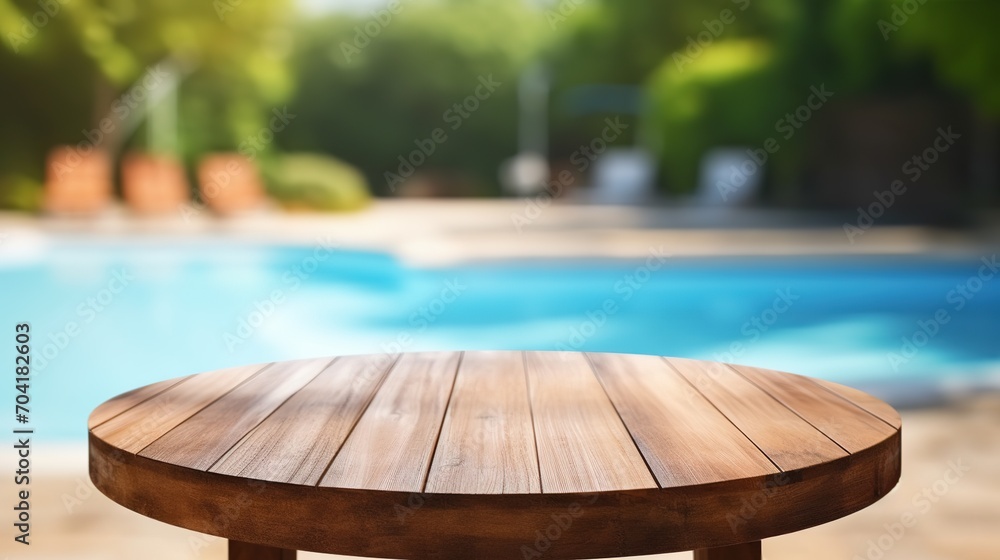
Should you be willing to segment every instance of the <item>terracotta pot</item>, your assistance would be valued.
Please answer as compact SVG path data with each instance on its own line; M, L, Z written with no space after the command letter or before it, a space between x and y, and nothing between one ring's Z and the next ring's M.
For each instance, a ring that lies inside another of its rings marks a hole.
M108 207L112 196L111 160L106 152L93 148L85 153L74 146L57 146L50 151L47 159L43 206L46 212L58 214L96 214Z
M234 153L218 153L206 156L201 161L198 168L198 180L200 197L203 203L212 210L220 214L233 214L260 208L266 199L260 173L254 161L240 154Z
M178 211L190 198L190 190L182 165L174 158L170 156L139 153L129 153L122 161L122 184L125 201L131 210L140 214L166 214Z

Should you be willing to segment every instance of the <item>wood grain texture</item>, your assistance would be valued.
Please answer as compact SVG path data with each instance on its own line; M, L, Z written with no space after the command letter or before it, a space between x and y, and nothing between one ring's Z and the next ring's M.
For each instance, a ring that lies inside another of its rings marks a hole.
M148 458L168 461L172 464L200 470L208 469L229 449L292 395L315 377L332 360L325 358L321 359L274 363L266 369L267 375L258 375L219 397L211 403L146 447L140 454Z
M415 560L507 560L524 557L524 549L533 550L538 534L569 515L573 524L555 540L541 543L549 546L542 558L562 560L643 555L726 546L797 531L848 515L877 501L895 485L899 476L899 432L859 453L790 474L786 484L774 484L774 477L760 477L714 484L580 494L506 494L502 495L424 494L412 503L413 493L377 491L271 483L257 484L245 479L175 467L137 455L123 455L90 434L91 477L97 488L112 500L143 515L203 533L282 548L373 558L405 558ZM221 524L214 521L213 512L230 512ZM769 488L766 501L761 502L762 488ZM745 503L762 504L747 512Z
M879 419L838 397L806 378L747 366L734 366L734 370L758 386L790 409L849 452L853 453L870 446L872 442L888 437L896 430Z
M843 457L847 452L807 422L779 402L770 398L758 387L732 369L716 363L712 364L702 361L671 358L665 360L706 398L783 471L793 470Z
M155 396L178 383L190 378L190 375L162 381L138 388L119 395L105 402L94 410L88 420L88 425L93 428L98 426L146 400Z
M583 355L578 353L528 352L525 357L543 493L592 492L615 489L656 488L656 483L624 425Z
M436 444L461 357L460 353L420 353L404 355L390 373L320 482L320 486L418 492L422 490Z
M395 356L388 356L374 363L366 356L349 356L337 359L301 390L290 398L227 452L210 470L218 473L270 481L315 485L319 480L374 395L386 373L395 361Z
M531 352L522 354L469 352L405 354L391 367L384 356L282 362L223 384L206 373L164 389L148 389L146 398L90 426L90 474L95 486L112 500L143 515L186 528L234 540L240 555L302 550L354 556L435 560L522 558L533 550L552 560L642 555L691 550L705 554L742 553L746 544L837 519L876 502L897 483L901 466L900 429L891 426L891 409L871 397L790 374L724 365L720 374L712 364L643 356ZM129 451L138 439L122 435L130 424L161 435L139 453ZM168 402L181 403L184 413L156 414ZM537 541L555 526L558 539ZM202 391L174 393L186 385ZM848 450L830 448L831 437ZM781 473L761 450L770 451Z
M778 469L756 446L703 396L692 389L684 379L658 356L629 356L610 354L588 354L594 369L661 486L702 484L752 476L759 476L777 473Z
M521 352L477 352L466 354L458 374L425 489L426 492L483 494L528 493L540 491L540 480L523 356Z
M199 375L174 385L150 399L146 400L94 429L96 434L127 452L138 453L155 441L203 409L214 401L263 370L267 365L253 365L222 370L205 375Z
M851 387L816 378L807 378L810 380L851 402L879 418L892 427L897 429L901 427L901 419L899 413L885 402L873 396Z

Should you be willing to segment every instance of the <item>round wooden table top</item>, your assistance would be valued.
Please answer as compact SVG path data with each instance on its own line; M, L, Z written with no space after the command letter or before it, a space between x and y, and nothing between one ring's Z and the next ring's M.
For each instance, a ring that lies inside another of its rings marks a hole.
M238 367L161 382L120 395L99 406L89 418L91 477L97 488L115 501L146 516L207 534L278 548L383 558L601 558L727 546L803 529L850 514L878 500L896 484L900 471L900 417L890 406L862 392L825 381L751 367L657 356L563 352L443 352L335 357Z

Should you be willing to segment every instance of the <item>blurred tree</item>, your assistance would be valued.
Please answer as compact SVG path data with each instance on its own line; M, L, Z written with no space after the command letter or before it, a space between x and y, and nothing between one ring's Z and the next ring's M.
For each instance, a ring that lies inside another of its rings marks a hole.
M0 48L0 67L7 87L0 89L0 105L4 110L4 123L0 130L0 207L34 209L40 202L40 188L45 152L56 142L80 141L80 132L88 124L94 101L91 88L81 91L79 85L91 82L98 71L92 60L81 51L70 18L63 12L49 16L36 2L0 0L0 31L3 35L3 44Z
M563 32L554 45L549 56L555 69L553 153L558 157L570 153L599 133L604 117L623 116L630 126L629 131L619 142L627 143L645 140L635 136L645 129L659 140L662 135L643 126L642 115L613 115L611 111L587 117L577 114L566 102L572 89L584 84L624 84L642 86L655 74L659 82L673 68L678 76L685 74L713 44L735 38L761 36L775 33L782 21L750 0L707 0L699 2L655 2L647 0L601 0L580 5L555 21L554 29ZM661 92L647 92L647 103L670 103ZM558 14L560 6L577 3L562 2L551 8ZM674 176L673 181L681 180L682 176Z
M995 28L995 22L1000 20L1000 3L993 0L968 0L960 2L944 0L929 0L910 14L907 3L885 5L878 23L884 39L905 55L928 57L933 65L934 72L939 82L967 95L981 114L1000 120L1000 39Z
M686 59L696 58L700 49L714 41L728 38L766 34L772 31L775 23L759 11L751 10L752 0L706 0L698 2L652 2L648 0L601 0L581 7L556 23L569 28L560 48L561 54L557 59L562 80L573 83L596 82L634 84L642 83L669 57L682 66Z
M288 109L297 115L295 125L277 139L280 145L290 150L328 152L361 168L378 194L390 194L399 188L401 180L446 169L465 177L464 194L494 193L498 165L516 152L517 86L519 74L543 41L545 21L540 11L522 0L500 3L483 0L446 0L439 2L394 2L384 9L354 17L339 15L305 23L296 35L301 40L294 66L300 86Z
M285 25L291 0L244 2L240 0L73 0L0 0L0 31L5 37L0 52L0 69L20 87L4 89L0 102L11 110L0 133L0 146L17 146L0 154L4 172L0 180L0 192L41 178L44 154L55 144L90 143L116 150L134 125L134 116L145 109L144 101L161 76L158 64L168 62L185 74L180 97L181 147L189 158L213 148L236 148L242 139L267 125L268 112L290 92L292 84L283 62L291 44ZM99 131L102 119L111 124Z
M765 42L730 40L711 45L683 72L672 61L667 59L649 82L653 138L649 140L659 155L663 168L663 182L671 193L689 193L697 183L699 164L703 155L713 147L761 147L767 138L777 136L773 126L790 102L785 88L780 87L773 48Z
M773 126L782 115L802 103L810 86L825 84L836 93L836 103L879 96L897 98L922 96L932 99L967 98L988 114L1000 114L1000 48L989 23L1000 13L1000 4L994 2L933 0L904 2L860 0L826 0L808 3L789 0L758 0L717 39L709 41L687 65L678 64L677 51L663 57L649 84L654 142L660 149L666 182L674 192L688 192L695 187L699 159L711 147L739 144L755 146L774 133ZM803 147L819 126L806 129L774 156L769 164L772 195L791 197L802 166ZM694 37L709 25L688 21L686 34ZM764 51L748 45L767 45L767 60L751 53ZM621 2L618 9L635 8L627 2ZM728 41L750 39L742 44Z

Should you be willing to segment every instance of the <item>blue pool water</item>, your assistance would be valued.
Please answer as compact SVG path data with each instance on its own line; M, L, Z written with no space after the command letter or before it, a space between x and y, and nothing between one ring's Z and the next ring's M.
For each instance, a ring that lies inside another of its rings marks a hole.
M11 363L15 322L31 323L35 364L32 421L42 439L83 440L88 411L110 396L160 379L239 364L333 354L434 349L570 349L661 354L723 360L788 370L858 385L983 377L1000 371L1000 278L980 280L981 257L943 258L705 259L681 260L505 262L430 269L411 268L381 254L341 251L317 259L312 248L221 243L104 243L61 240L0 258L0 282L6 363ZM1 391L13 401L13 382Z

